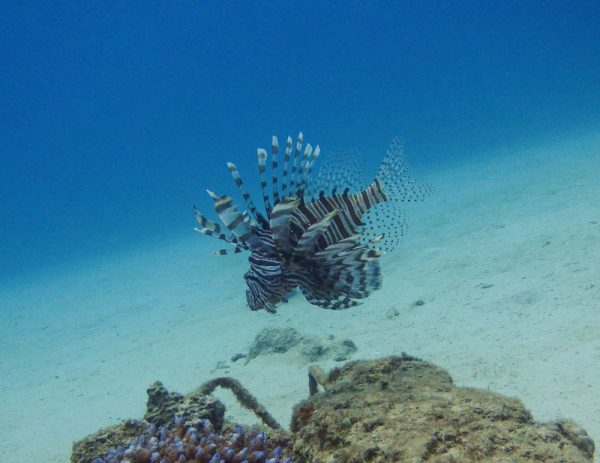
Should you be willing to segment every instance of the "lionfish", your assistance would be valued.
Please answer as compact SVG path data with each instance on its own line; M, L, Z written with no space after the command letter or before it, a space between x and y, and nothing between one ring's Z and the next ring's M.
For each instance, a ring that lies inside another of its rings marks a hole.
M237 167L229 161L227 166L247 208L241 213L231 197L206 190L214 202L215 210L224 227L208 219L194 206L195 215L199 225L197 232L219 238L233 246L232 252L249 251L250 268L245 274L247 303L252 310L264 309L274 314L277 303L286 302L289 293L298 287L309 303L328 309L344 309L355 305L381 287L382 281L379 259L383 252L392 250L405 232L405 219L399 203L421 200L429 193L428 185L416 179L405 164L401 142L397 138L389 148L373 181L365 182L363 173L353 153L345 153L329 165L325 163L314 177L313 167L320 154L320 147L307 144L303 150L303 136L300 132L294 145L292 138L288 136L281 169L279 165L279 145L277 137L273 136L271 147L271 192L267 182L267 150L257 149L259 177L265 211L259 211L251 197L246 191ZM213 254L227 254L228 250L222 249Z

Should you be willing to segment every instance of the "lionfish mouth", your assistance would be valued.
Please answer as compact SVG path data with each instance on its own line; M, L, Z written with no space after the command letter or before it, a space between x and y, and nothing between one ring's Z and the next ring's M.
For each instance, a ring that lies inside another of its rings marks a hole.
M267 151L261 148L257 150L259 174L264 210L260 211L244 188L241 176L233 163L226 163L245 204L245 210L241 213L230 197L207 190L214 203L215 210L224 227L208 219L194 206L195 215L199 225L197 232L215 237L230 244L234 253L248 251L250 268L245 274L247 303L252 310L264 309L273 313L278 303L287 301L287 295L298 287L309 303L328 309L341 309L353 306L381 287L380 255L391 250L400 242L405 230L405 218L401 204L424 199L431 191L429 186L415 178L405 162L401 143L397 138L389 148L374 179L368 182L354 152L345 152L322 165L315 176L312 168L320 155L320 146L304 145L302 132L294 145L292 138L287 138L282 166L279 165L279 145L277 137L272 137L270 166L271 176L270 189L267 180ZM222 249L214 254L227 254L228 250Z

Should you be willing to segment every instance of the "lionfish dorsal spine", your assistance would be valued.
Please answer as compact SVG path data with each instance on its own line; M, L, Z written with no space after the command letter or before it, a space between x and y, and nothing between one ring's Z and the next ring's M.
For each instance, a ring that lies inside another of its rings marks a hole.
M263 216L257 209L249 194L245 190L242 179L236 166L232 162L227 162L227 166L237 187L239 190L246 205L247 210L249 210L255 219L263 228L268 225L267 221Z
M291 136L287 137L284 159L282 179L282 197L285 198L288 196L287 192L288 170L288 166L290 159L292 151L292 144L293 142Z
M308 164L313 151L312 147L310 143L308 143L305 148L299 168L298 173L298 177L296 195L301 198L306 187L308 180L307 176Z
M271 157L272 165L272 191L274 204L280 203L280 198L278 186L278 160L279 146L277 137L273 135L272 140L272 159Z
M307 167L307 177L309 180L312 172L312 168L314 164L318 158L320 154L320 147L321 146L317 145L314 150L312 154L312 156L309 160ZM313 188L311 184L307 185L308 189L309 197L313 198L314 196Z
M259 171L260 183L266 215L270 217L271 212L272 208L268 192L267 191L267 184L265 170L266 172L266 164L267 152L262 148L257 148L258 167Z
M297 182L297 174L299 167L300 159L303 143L303 135L301 131L298 136L294 152L294 155L292 165L291 178L289 187L290 189L290 195L296 195L295 186Z

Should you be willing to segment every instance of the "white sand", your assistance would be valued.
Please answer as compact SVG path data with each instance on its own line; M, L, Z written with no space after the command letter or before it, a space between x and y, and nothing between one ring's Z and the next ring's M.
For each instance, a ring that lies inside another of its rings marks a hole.
M539 421L568 417L578 421L600 444L600 180L600 134L501 155L425 175L436 191L427 202L409 211L410 229L405 244L384 260L384 288L355 309L335 313L310 306L298 294L274 316L246 309L242 276L246 266L244 256L206 257L207 252L220 246L210 239L190 234L152 249L140 249L102 261L87 262L0 287L0 460L7 463L28 461L67 462L72 442L101 427L144 413L146 386L160 378L169 389L185 392L224 371L212 371L218 361L246 351L257 332L267 326L292 326L306 334L329 334L354 340L359 349L354 358L369 358L406 352L446 367L458 384L485 388L521 398ZM231 364L229 373L250 388L281 423L289 423L292 405L307 395L307 364L289 353L259 357L246 365L241 361ZM240 411L226 392L217 393L228 405L228 417L246 422L254 418ZM391 320L385 317L387 308L396 307L401 314ZM412 306L418 298L426 302L421 306Z

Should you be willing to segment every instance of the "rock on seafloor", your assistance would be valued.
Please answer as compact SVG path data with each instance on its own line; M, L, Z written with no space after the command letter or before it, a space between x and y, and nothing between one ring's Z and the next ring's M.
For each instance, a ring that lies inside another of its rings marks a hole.
M232 378L214 378L186 396L169 392L157 381L148 390L148 405L144 420L131 420L91 435L74 445L71 463L364 463L455 463L498 462L592 463L594 456L594 443L583 428L568 420L538 424L519 400L479 389L455 386L449 374L441 368L407 354L375 360L350 362L327 373L315 365L309 369L309 398L294 406L290 431L284 431L263 406L240 384ZM210 395L216 386L229 388L244 406L253 411L269 427L241 427L224 420L224 406Z
M594 443L584 430L569 420L543 424L534 421L530 413L518 399L505 397L488 391L455 386L449 374L439 367L407 355L371 361L353 361L326 374L318 369L312 371L312 381L324 387L324 392L319 392L295 406L292 419L293 447L299 461L319 463L398 462L418 463L499 462L556 462L573 463L593 461Z
M349 339L344 339L338 340L332 334L325 337L309 336L300 334L297 330L291 327L283 327L281 328L266 328L258 333L250 347L247 357L246 364L258 356L272 354L281 354L292 352L298 355L302 362L314 362L332 359L335 361L345 361L357 351L357 347L353 341Z

